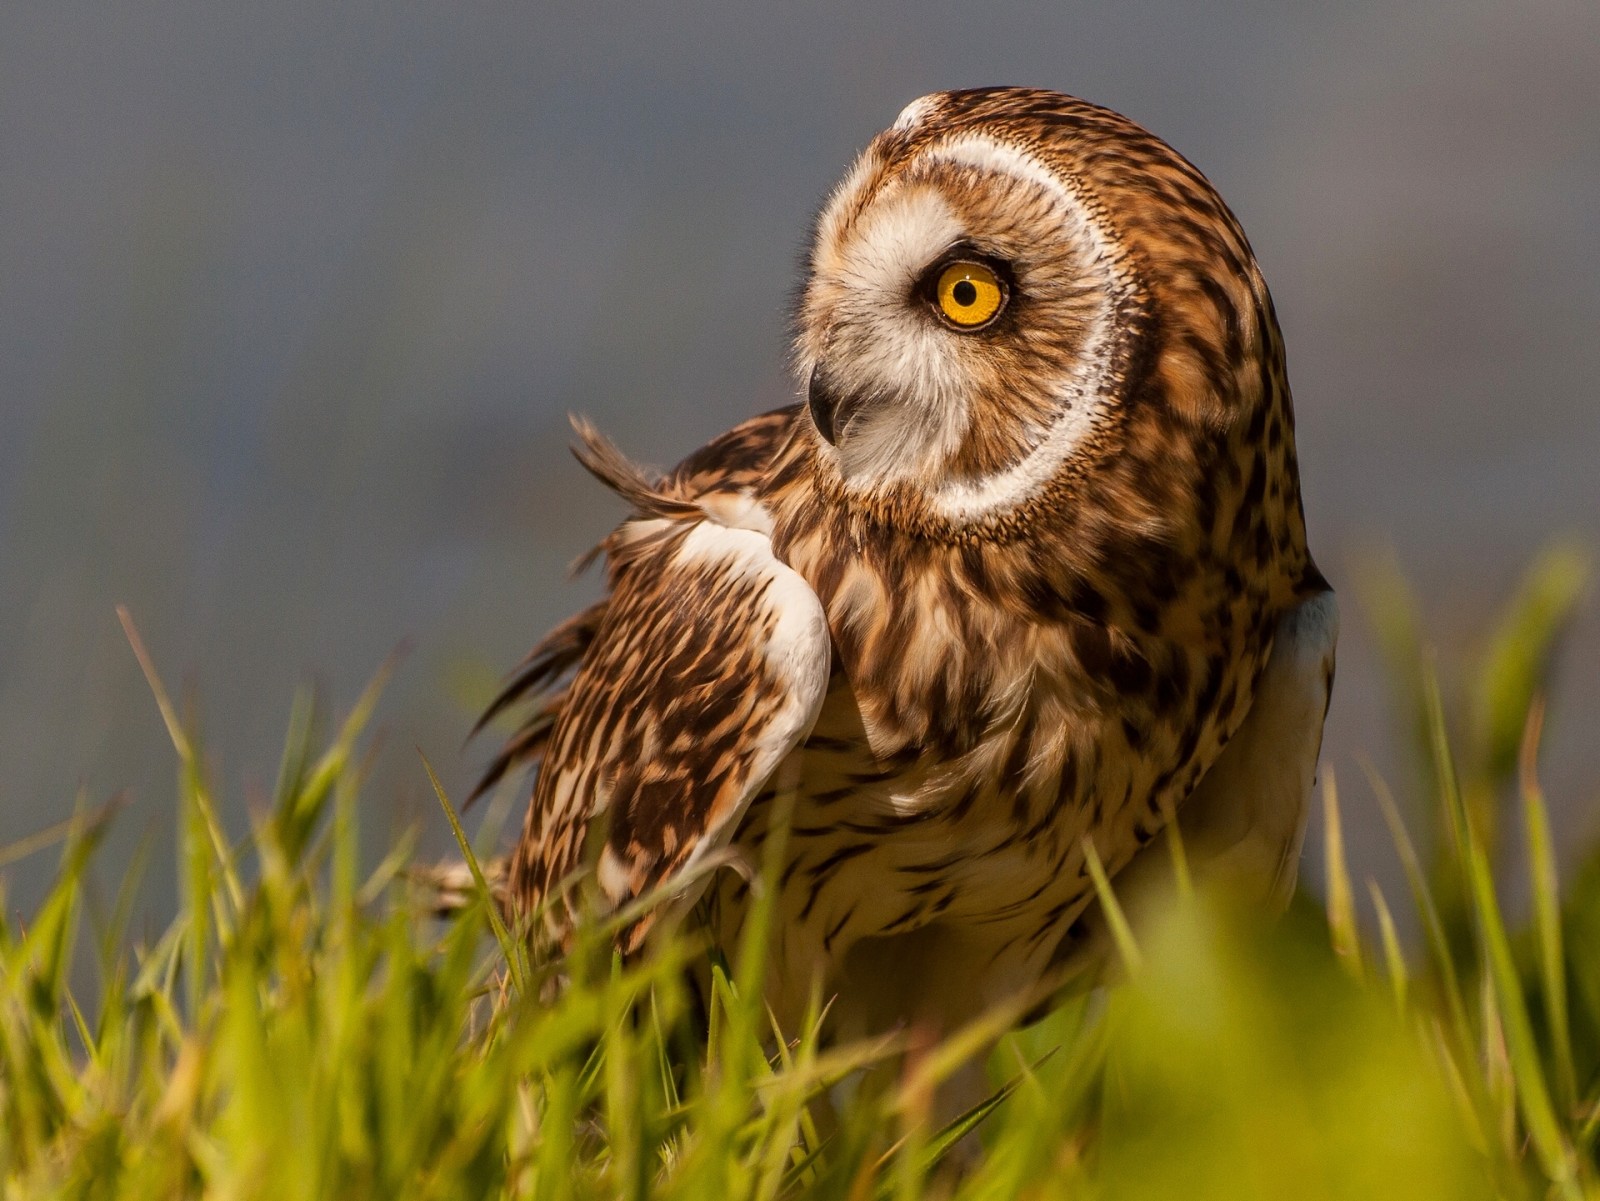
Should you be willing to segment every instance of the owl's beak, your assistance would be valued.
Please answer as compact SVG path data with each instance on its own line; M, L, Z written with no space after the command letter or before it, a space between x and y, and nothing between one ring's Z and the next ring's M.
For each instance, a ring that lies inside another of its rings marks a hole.
M861 405L861 398L854 394L840 394L831 384L823 367L820 363L812 371L808 387L808 407L817 430L826 441L834 446Z

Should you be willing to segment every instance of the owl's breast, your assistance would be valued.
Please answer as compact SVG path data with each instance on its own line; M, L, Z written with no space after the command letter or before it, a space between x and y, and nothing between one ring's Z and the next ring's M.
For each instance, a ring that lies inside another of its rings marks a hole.
M774 548L820 598L833 643L834 678L811 739L794 754L793 777L802 781L795 813L795 911L830 913L823 930L870 933L879 922L898 929L932 920L986 922L1014 917L1052 928L1092 896L1083 850L1090 842L1113 873L1165 826L1242 720L1271 639L1253 591L1230 587L1225 565L1196 555L1161 588L1149 586L1150 554L1086 553L1083 540L1050 537L949 541L914 536L830 504L801 485L794 497L775 496Z

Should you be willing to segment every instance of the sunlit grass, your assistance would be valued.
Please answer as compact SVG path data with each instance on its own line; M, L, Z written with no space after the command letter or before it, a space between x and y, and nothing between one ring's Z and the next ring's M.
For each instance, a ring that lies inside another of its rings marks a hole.
M85 875L111 813L87 811L49 834L60 844L58 881L35 913L0 921L0 1197L833 1198L1012 1197L1355 1198L1600 1197L1600 857L1590 855L1562 888L1536 765L1541 696L1584 573L1572 552L1555 550L1537 562L1482 658L1441 690L1397 581L1377 601L1408 722L1429 771L1429 808L1414 837L1382 781L1354 773L1324 782L1326 902L1302 898L1277 922L1181 889L1171 910L1139 926L1113 922L1124 983L1068 1002L1041 1024L1005 1037L987 1064L998 1099L956 1130L928 1128L934 1080L992 1041L983 1024L889 1072L885 1088L849 1087L859 1068L895 1062L898 1044L824 1045L811 1026L776 1039L759 995L762 926L714 979L709 1016L694 1013L681 969L701 949L680 938L636 965L616 962L603 930L589 931L560 968L529 961L482 894L454 922L437 921L403 843L367 873L359 850L361 740L379 685L325 741L308 702L295 705L277 787L241 844L229 842L197 748L134 635L179 759L181 912L159 939L135 946L125 930L138 872L108 905L92 905ZM1343 855L1341 794L1377 789L1411 886L1403 898L1350 878ZM1513 922L1501 895L1508 824L1521 824L1534 896L1527 922ZM1395 915L1417 914L1418 946L1403 946ZM974 1160L961 1136L974 1121L984 1152ZM39 838L0 854L41 853ZM969 1168L940 1161L955 1144Z

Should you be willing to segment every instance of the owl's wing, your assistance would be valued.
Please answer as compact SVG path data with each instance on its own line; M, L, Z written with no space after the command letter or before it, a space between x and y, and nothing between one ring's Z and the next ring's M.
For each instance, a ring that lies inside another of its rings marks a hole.
M513 871L512 892L523 905L536 906L580 863L591 829L604 838L595 866L600 891L616 907L688 872L731 837L748 805L787 754L808 735L823 701L831 666L831 645L823 605L802 577L776 558L766 533L718 524L673 502L624 524L606 543L611 588L604 615L563 701L544 755ZM648 921L629 930L624 949L638 946ZM564 934L565 915L552 919L552 933ZM607 476L622 468L600 464ZM649 496L631 496L643 508Z
M1333 592L1323 591L1307 598L1278 620L1269 659L1256 682L1250 710L1232 738L1179 810L1177 824L1184 854L1198 879L1228 883L1239 894L1277 908L1286 904L1294 888L1334 673L1339 614ZM1114 891L1137 933L1170 896L1174 877L1170 827L1134 855L1114 877ZM1063 981L1070 985L1097 974L1113 961L1111 935L1099 903L1093 902L1073 938Z
M1339 617L1333 591L1324 591L1305 599L1279 619L1267 664L1256 681L1250 709L1238 730L1181 808L1177 822L1186 848L1202 873L1265 885L1263 899L1282 905L1293 890L1332 686Z
M579 459L607 485L643 513L699 520L721 505L735 515L749 510L748 497L776 450L792 435L800 406L790 405L747 420L716 438L683 461L666 477L652 482L583 420L574 422L582 443L576 450ZM604 598L547 633L531 650L477 722L468 738L474 737L501 714L520 707L526 710L519 725L486 769L466 803L471 804L512 771L535 767L543 758L557 719L565 706L570 673L585 659L604 621L608 600ZM578 560L580 569L615 541L615 536Z

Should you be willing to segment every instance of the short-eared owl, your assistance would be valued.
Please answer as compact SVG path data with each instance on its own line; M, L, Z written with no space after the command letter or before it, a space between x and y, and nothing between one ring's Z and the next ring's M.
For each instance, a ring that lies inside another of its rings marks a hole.
M1077 969L1096 935L1090 846L1120 889L1168 862L1153 842L1176 819L1192 860L1281 898L1293 883L1331 680L1336 623L1333 597L1307 550L1282 342L1268 291L1240 225L1201 173L1156 137L1118 114L1054 92L1003 88L932 94L913 103L868 146L820 211L797 312L796 358L804 402L744 421L659 478L640 472L584 426L580 459L632 505L632 515L604 540L608 593L537 646L494 708L530 701L533 713L488 773L539 763L508 886L515 908L543 908L540 938L565 939L573 917L559 885L590 857L600 897L615 906L659 887L726 941L745 916L746 875L703 869L721 851L758 864L774 811L789 812L768 988L779 1020L795 1024L818 985L840 1032L871 1032L909 1021L946 1029L996 1000L1042 994ZM628 951L645 942L659 909L622 935Z

